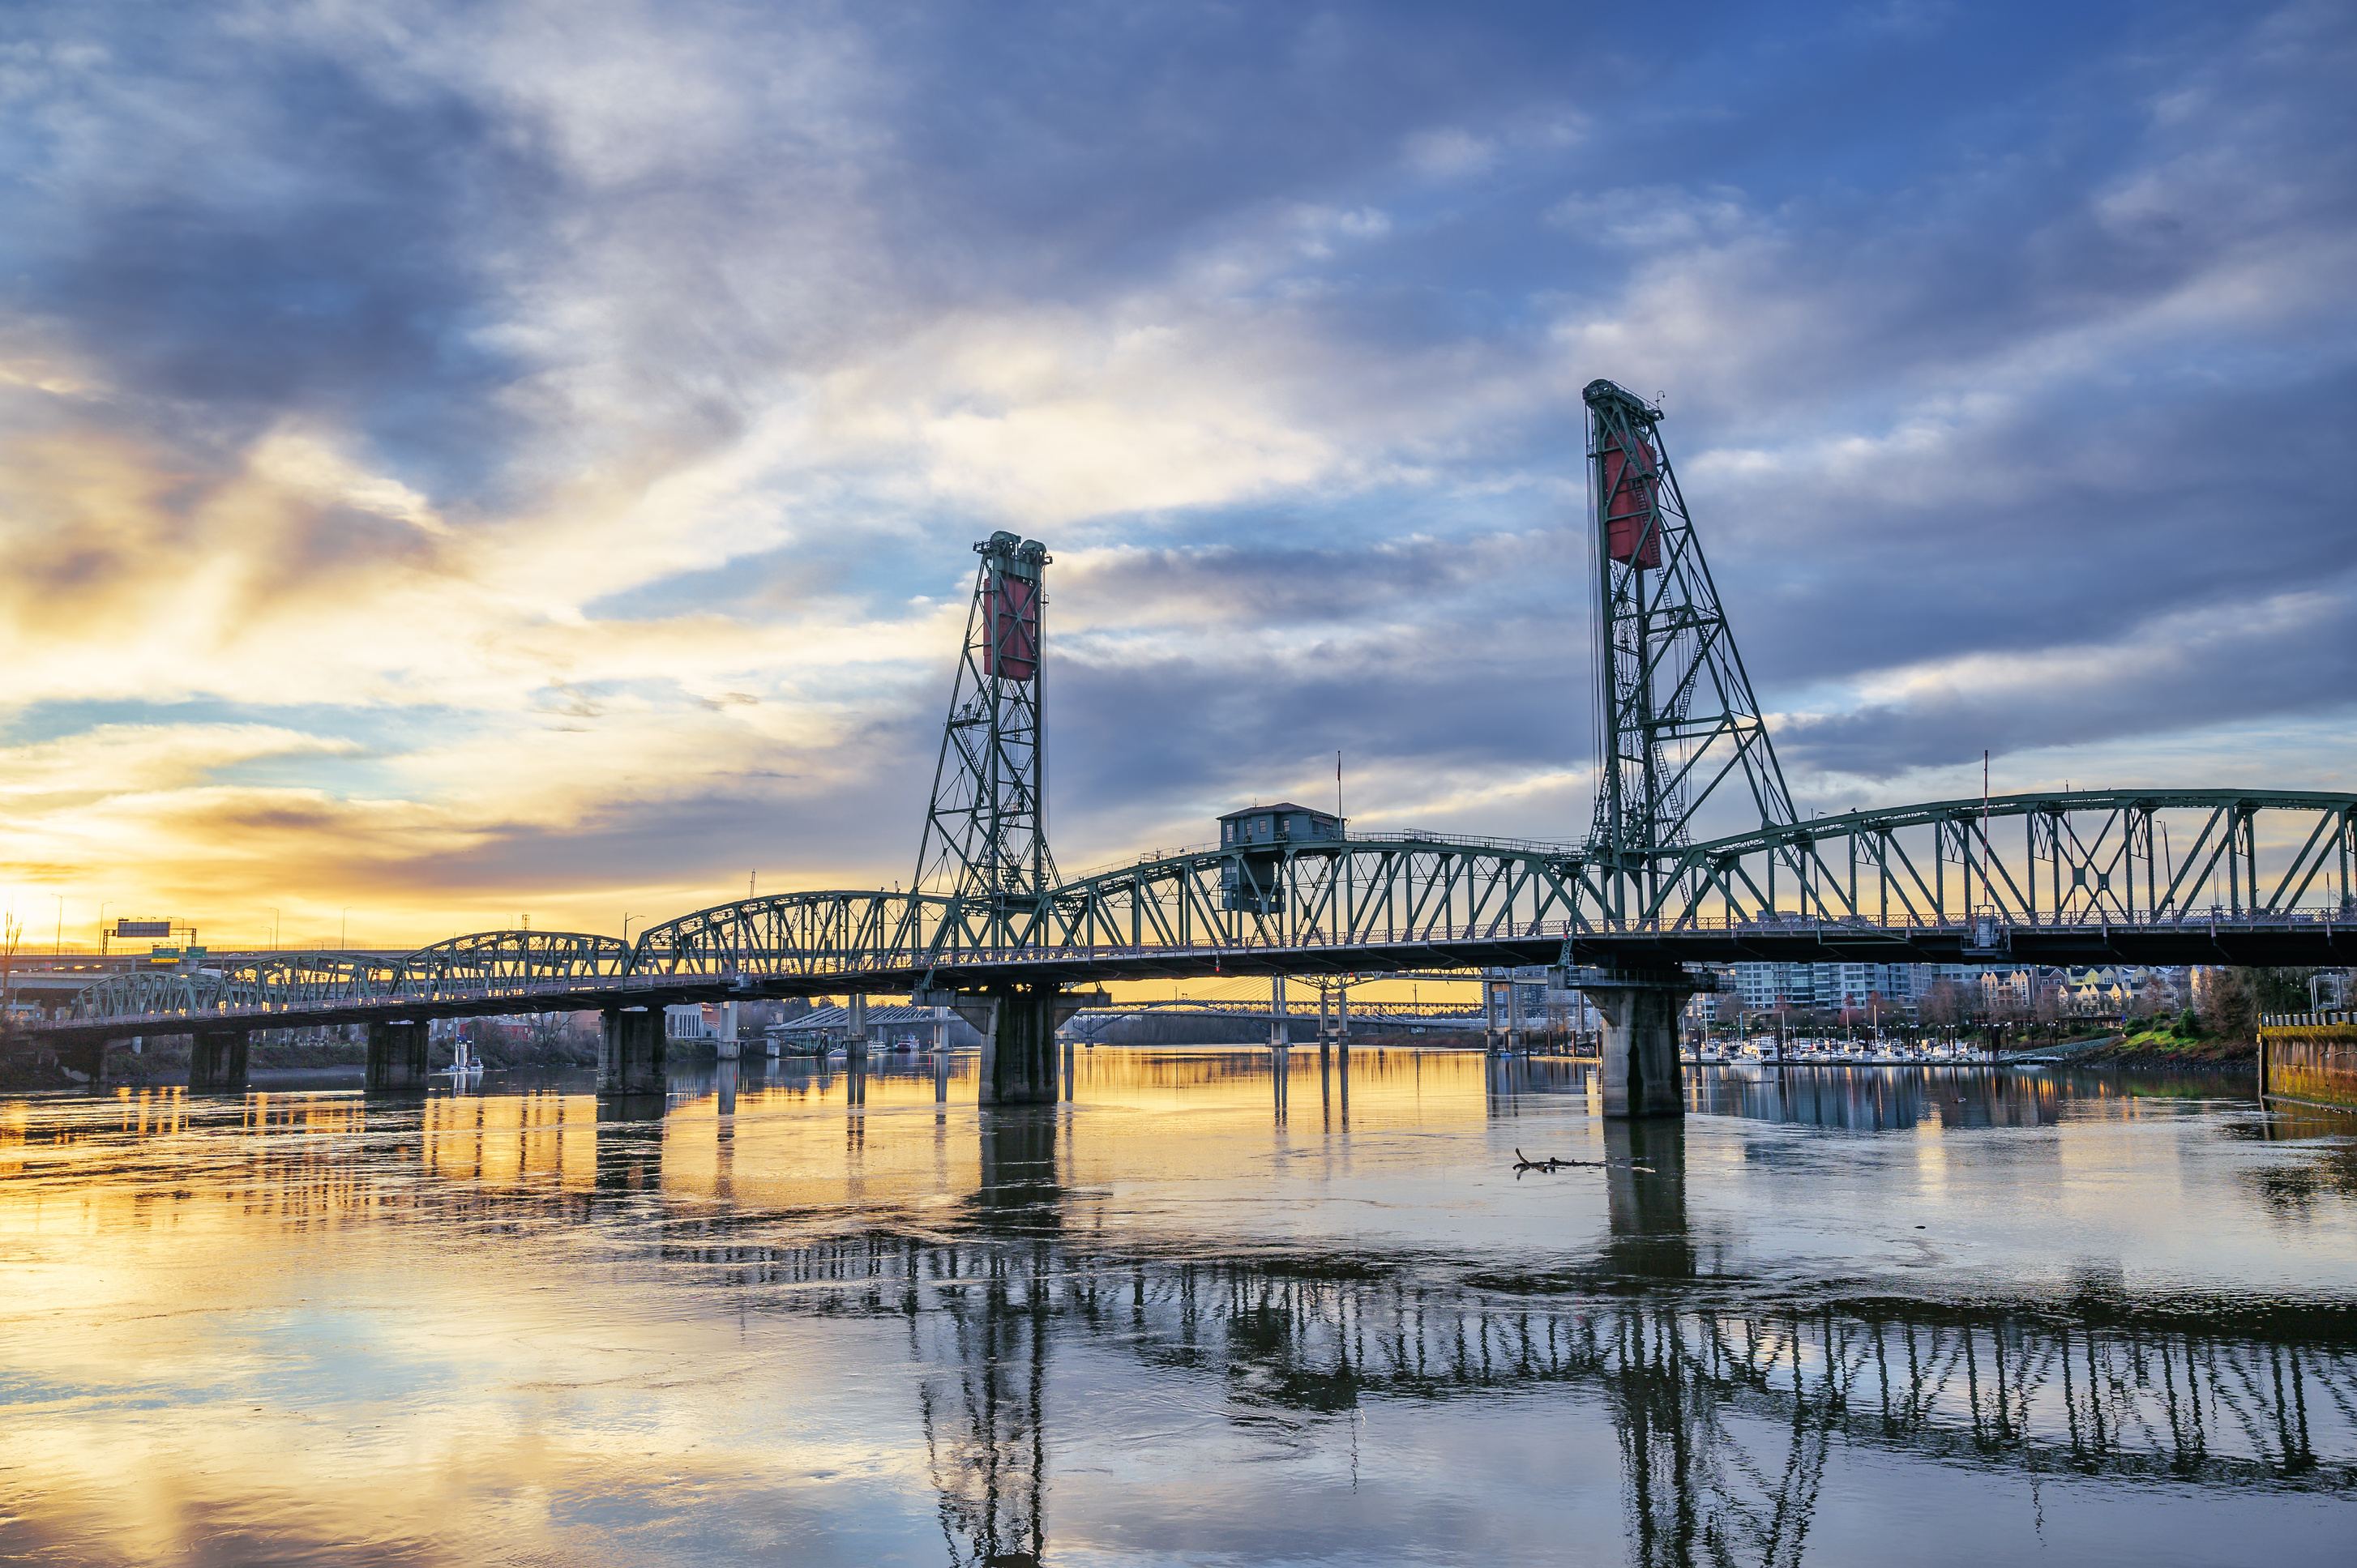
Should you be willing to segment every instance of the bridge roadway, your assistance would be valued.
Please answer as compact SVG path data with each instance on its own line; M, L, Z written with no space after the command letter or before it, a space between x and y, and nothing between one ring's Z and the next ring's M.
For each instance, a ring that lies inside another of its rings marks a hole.
M605 1011L839 993L906 994L923 989L975 993L1046 990L1103 983L1285 975L1350 975L1368 979L1420 969L1570 964L1593 971L1662 971L1690 963L1760 961L2021 964L2357 963L2357 920L2297 911L2291 915L2206 915L2178 920L2063 922L1984 929L1973 923L1880 925L1806 918L1570 930L1563 922L1501 923L1494 931L1365 942L966 951L953 962L811 965L809 953L742 952L740 966L716 972L629 972L453 985L188 1009L46 1020L27 1026L30 1037L59 1044L226 1028L265 1029L571 1011ZM797 964L791 971L763 968L772 959ZM1975 945L1994 935L2003 947Z
M1698 962L1754 961L2041 964L2344 964L2357 959L2357 794L2198 790L2163 793L2086 791L1954 800L1777 824L1701 843L1622 853L1583 844L1364 831L1161 852L1018 896L823 889L732 901L650 928L632 944L589 933L493 931L456 939L390 961L359 954L284 955L104 979L30 1031L35 1038L102 1055L105 1040L153 1035L194 1035L191 1083L240 1083L251 1030L352 1023L371 1025L371 1084L414 1088L425 1082L426 1019L597 1009L607 1021L599 1083L616 1092L652 1092L662 1086L662 1004L834 993L927 994L957 1008L985 1038L993 1103L1052 1097L1054 1026L1081 1003L1068 987L1108 983L1283 975L1377 976L1421 971L1565 963L1604 1017L1607 1062L1635 1064L1606 1074L1608 1114L1677 1115L1676 1018Z

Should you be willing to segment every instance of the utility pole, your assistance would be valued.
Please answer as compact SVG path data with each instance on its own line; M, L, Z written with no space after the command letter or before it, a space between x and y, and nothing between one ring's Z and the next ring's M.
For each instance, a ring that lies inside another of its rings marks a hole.
M1984 907L1994 913L1995 903L1989 862L1994 858L1993 845L1990 839L1990 752L1984 749L1984 807L1982 823L1981 862L1984 885Z

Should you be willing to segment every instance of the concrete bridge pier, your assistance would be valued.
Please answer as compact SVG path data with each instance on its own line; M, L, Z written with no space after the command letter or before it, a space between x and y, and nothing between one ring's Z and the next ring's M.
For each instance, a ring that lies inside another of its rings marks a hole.
M113 1041L102 1039L59 1046L55 1058L60 1067L83 1076L87 1088L94 1090L103 1083L107 1054Z
M660 1007L605 1009L601 1015L601 1041L597 1091L600 1095L662 1095L667 1090L666 1049L662 1013Z
M846 1061L865 1063L869 1044L867 998L865 993L852 993L847 999L847 1015Z
M426 1024L422 1021L373 1022L367 1026L366 1089L374 1091L416 1091L429 1088L430 1075Z
M1340 983L1321 981L1319 986L1318 1022L1318 1039L1321 1052L1330 1048L1347 1049L1349 1037L1348 987Z
M1605 1117L1633 1119L1684 1116L1684 1108L1678 1047L1680 1015L1686 999L1703 985L1684 969L1652 971L1615 970L1583 973L1577 983L1601 1015L1601 1100Z
M917 992L916 1005L948 1005L982 1036L978 1101L982 1105L1054 1104L1060 1090L1056 1035L1059 1028L1083 1006L1111 1005L1104 993L1062 993L1051 982L1002 985L983 993Z
M193 1091L242 1091L248 1085L250 1032L243 1029L227 1030L199 1030L191 1037L188 1088Z
M722 1027L717 1045L717 1058L724 1061L738 1061L741 1056L741 1046L738 1029L738 1004L732 1001L724 1004Z

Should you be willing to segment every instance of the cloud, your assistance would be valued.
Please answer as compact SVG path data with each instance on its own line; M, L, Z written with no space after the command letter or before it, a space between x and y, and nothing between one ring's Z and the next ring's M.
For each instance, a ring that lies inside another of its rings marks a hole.
M2175 729L2197 714L2212 721L2266 714L2324 713L2345 709L2357 684L2357 649L2335 633L2357 618L2357 573L2328 586L2282 592L2260 600L2185 611L2137 624L2115 639L2003 652L1987 651L1901 666L1853 682L1861 704L1849 712L1784 715L1777 734L1784 756L1804 768L1857 776L1888 775L1963 759L1985 746L2006 752L2105 741ZM2279 660L2285 648L2301 649L2302 658Z
M1490 140L1454 126L1417 132L1406 138L1404 144L1405 161L1410 169L1423 176L1443 178L1459 177L1486 172L1495 162L1499 150Z
M1908 790L1987 744L2041 759L2139 746L2192 772L2252 766L2241 742L2185 743L2263 720L2287 772L2316 766L2288 736L2346 701L2351 305L2357 222L2344 80L2357 34L2333 7L2293 6L2229 23L2039 16L2046 46L2025 58L2019 10L1705 8L1598 42L1603 10L998 11L404 2L368 8L32 6L0 67L18 138L0 161L16 220L0 238L0 637L20 739L0 759L27 809L6 847L26 887L307 911L360 898L430 935L533 898L547 918L607 928L726 894L745 871L870 884L905 874L977 539L1003 525L1049 542L1058 846L1072 861L1180 838L1236 799L1317 788L1340 746L1368 819L1560 838L1585 831L1589 716L1579 386L1598 374L1668 398L1667 435L1740 641L1804 789Z

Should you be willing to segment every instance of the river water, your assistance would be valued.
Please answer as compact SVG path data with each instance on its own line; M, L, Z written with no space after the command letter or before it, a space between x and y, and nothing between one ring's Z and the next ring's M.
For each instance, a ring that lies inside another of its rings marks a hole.
M970 1058L845 1072L802 1062L679 1074L667 1101L601 1105L579 1080L514 1079L404 1101L331 1088L193 1098L178 1090L0 1100L1 1560L47 1563L2347 1563L2357 1560L2357 1122L2262 1111L2245 1080L1941 1069L1706 1069L1683 1126L1606 1124L1580 1065L1431 1052L1295 1050L1281 1078L1261 1052L1083 1051L1062 1106L978 1112ZM1602 1164L1516 1173L1516 1152Z

